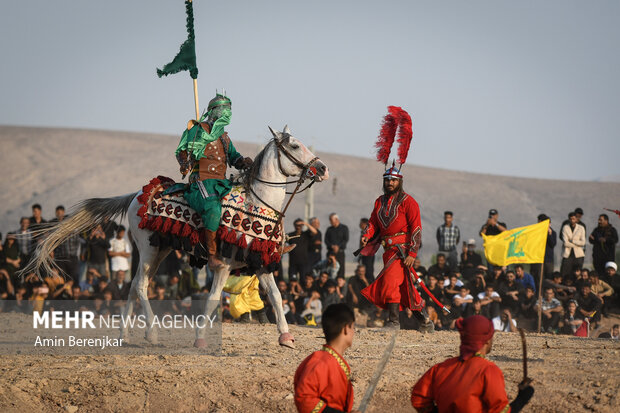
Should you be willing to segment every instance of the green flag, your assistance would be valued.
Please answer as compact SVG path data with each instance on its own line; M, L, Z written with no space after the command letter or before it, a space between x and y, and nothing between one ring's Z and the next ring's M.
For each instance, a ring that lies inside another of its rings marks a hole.
M193 79L197 79L198 71L196 63L195 42L193 16L193 10L192 1L186 0L185 3L186 7L187 19L186 26L188 34L188 38L180 47L180 51L173 60L173 61L167 64L161 69L157 69L157 75L160 77L186 70L189 70L190 75Z

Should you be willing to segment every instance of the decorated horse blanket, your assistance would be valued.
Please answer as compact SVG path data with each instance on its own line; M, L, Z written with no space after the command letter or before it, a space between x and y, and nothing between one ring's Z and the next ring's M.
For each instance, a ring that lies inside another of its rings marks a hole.
M217 235L219 242L220 253L227 258L232 258L233 247L238 247L234 259L247 263L247 273L253 273L262 268L272 270L277 267L281 259L280 248L283 238L278 212L269 208L252 204L246 196L243 186L234 186L222 200L222 213ZM141 219L138 227L155 232L150 238L151 245L163 248L183 249L191 255L191 265L201 266L206 263L207 256L205 246L206 238L200 215L188 205L183 196L185 185L163 176L158 176L144 186L138 200L140 204L138 215Z

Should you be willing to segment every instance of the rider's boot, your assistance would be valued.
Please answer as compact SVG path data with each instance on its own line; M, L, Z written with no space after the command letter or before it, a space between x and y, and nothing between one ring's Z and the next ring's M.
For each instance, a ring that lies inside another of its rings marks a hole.
M223 261L217 257L216 231L206 230L206 249L208 253L208 262L209 268L213 270L218 268L224 265Z
M400 310L400 303L388 303L388 318L384 325L385 328L400 329L399 313L400 314L399 308Z

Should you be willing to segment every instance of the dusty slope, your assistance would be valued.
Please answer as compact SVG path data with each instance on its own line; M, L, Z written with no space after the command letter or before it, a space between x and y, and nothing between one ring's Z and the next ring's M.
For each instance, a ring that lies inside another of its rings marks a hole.
M0 207L0 230L4 233L17 227L19 217L30 212L29 206L36 201L43 205L45 217L53 217L53 208L60 203L68 206L83 198L124 194L137 190L152 177L161 174L179 178L173 152L178 142L178 136L153 135L103 131L0 126L0 141L2 145L0 164L2 203ZM452 209L455 214L455 221L461 228L463 238L476 238L480 246L481 240L477 234L486 217L489 207L500 210L500 218L512 227L534 223L537 215L544 211L549 215L556 230L568 211L579 205L586 211L585 222L592 229L603 207L620 208L620 183L582 182L530 179L476 174L407 165L404 169L406 190L415 196L421 206L423 221L423 258L427 261L437 248L434 238L435 228L441 223L444 209ZM332 210L340 213L342 221L350 227L352 238L358 236L357 224L360 217L369 215L374 200L380 191L381 166L373 160L325 153L317 153L330 168L333 179L315 187L315 214L321 218L323 227L327 227L327 216ZM287 228L291 228L294 217L303 215L303 199L296 199L288 213ZM240 152L250 155L257 153L260 145L235 142ZM512 159L509 151L502 151L508 162L520 162L527 168L528 159ZM357 247L350 244L349 251Z
M227 325L224 329L224 349L221 357L157 356L127 357L68 357L52 356L37 358L30 356L3 357L0 362L0 412L42 411L61 412L75 405L79 412L94 411L263 412L295 411L292 396L294 371L302 359L322 345L320 330L293 326L291 331L297 336L297 350L280 348L276 343L275 326L245 325ZM620 343L602 340L540 335L528 335L529 375L534 379L535 395L526 411L533 412L579 411L616 412L620 409L619 395ZM392 357L384 373L368 411L414 412L409 403L410 391L415 382L431 365L456 354L459 340L457 332L442 332L426 335L411 331L401 331ZM354 373L355 407L359 404L388 338L388 332L372 329L359 329L352 349L346 355ZM517 333L497 333L491 359L504 371L508 398L515 398L517 384L522 376L520 340Z

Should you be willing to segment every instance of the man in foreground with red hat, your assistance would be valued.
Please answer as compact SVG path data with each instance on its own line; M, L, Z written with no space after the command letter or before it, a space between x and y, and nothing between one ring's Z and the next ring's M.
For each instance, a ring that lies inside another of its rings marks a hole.
M519 391L515 400L509 404L506 393L504 379L502 372L495 364L484 357L492 350L494 328L490 320L483 316L477 315L462 319L458 319L456 325L461 335L460 355L431 367L413 387L411 399L413 407L420 413L433 412L508 412L517 413L528 403L534 392L529 379L524 380L519 386Z
M415 199L403 191L402 183L403 177L400 170L406 159L412 137L412 125L410 115L400 107L390 106L388 115L384 119L377 144L378 151L377 159L387 167L388 158L397 132L399 145L398 156L399 167L393 162L391 167L383 172L383 195L376 199L370 219L361 239L362 248L361 254L365 256L374 255L381 244L384 248L384 268L372 284L360 292L374 305L388 310L387 327L399 328L399 310L410 309L421 324L420 331L433 331L434 327L424 308L424 302L414 285L415 270L412 268L421 242L421 221L419 207Z

